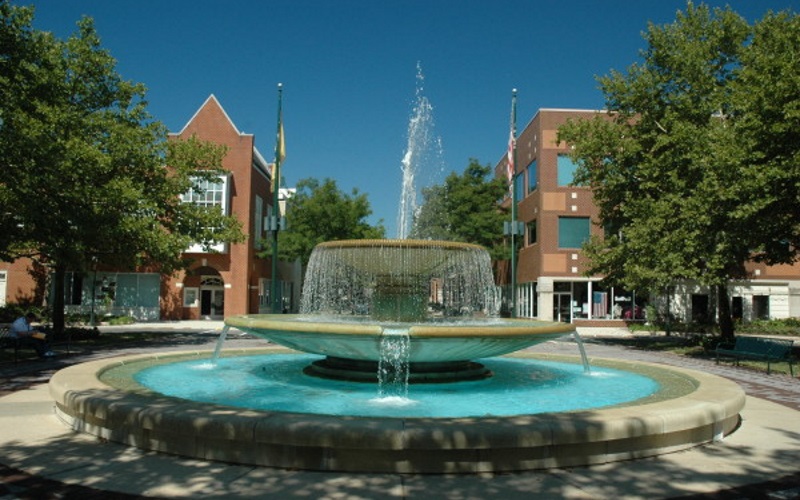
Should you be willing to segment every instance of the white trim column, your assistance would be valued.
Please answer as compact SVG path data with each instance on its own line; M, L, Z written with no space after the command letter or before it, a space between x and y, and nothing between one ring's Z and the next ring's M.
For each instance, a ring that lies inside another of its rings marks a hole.
M538 319L546 321L553 321L553 303L554 281L552 277L539 277L537 282L538 304Z

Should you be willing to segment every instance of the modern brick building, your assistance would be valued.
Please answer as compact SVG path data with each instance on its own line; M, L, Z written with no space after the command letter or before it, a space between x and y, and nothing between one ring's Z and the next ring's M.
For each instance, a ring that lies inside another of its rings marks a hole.
M518 257L517 274L517 315L521 317L535 317L545 320L607 325L611 322L643 317L646 293L602 286L600 276L585 276L586 261L580 248L591 234L603 235L596 223L599 210L593 205L591 188L571 185L576 166L569 158L569 145L557 142L557 128L571 118L590 118L602 112L585 110L541 109L518 135L517 140L514 189L518 203L517 218L525 224L525 233ZM745 282L731 283L730 291L734 316L747 320L766 318L800 317L800 266L774 266L754 265L749 267L753 278ZM681 320L702 319L714 314L715 298L709 289L692 283L677 283L671 297L649 297L662 313L669 302L669 312ZM498 177L506 177L507 160L504 156L494 169ZM509 196L503 203L508 206L511 202Z
M247 237L244 243L219 245L213 252L204 252L199 248L189 248L184 254L192 263L188 270L166 277L151 269L138 269L134 273L103 269L88 273L67 273L66 301L68 310L86 312L93 310L99 314L130 315L140 320L173 319L218 319L230 315L270 311L271 263L269 259L258 257L262 243L267 236L265 219L272 215L272 186L271 167L256 148L253 135L239 131L215 97L211 94L180 132L170 135L168 140L182 140L193 137L227 146L223 167L229 172L214 182L208 182L204 194L188 193L183 196L183 202L218 206L241 221ZM47 292L43 290L30 261L21 259L12 263L0 263L0 302L12 302L44 296ZM299 292L299 267L281 263L279 270L284 308L293 311Z

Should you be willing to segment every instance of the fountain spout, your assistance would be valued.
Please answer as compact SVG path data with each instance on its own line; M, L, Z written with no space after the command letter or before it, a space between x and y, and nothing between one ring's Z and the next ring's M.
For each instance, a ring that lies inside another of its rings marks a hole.
M230 327L229 325L225 325L222 330L218 339L212 356L211 363L216 366L218 360L224 343L226 339L228 331L229 331Z

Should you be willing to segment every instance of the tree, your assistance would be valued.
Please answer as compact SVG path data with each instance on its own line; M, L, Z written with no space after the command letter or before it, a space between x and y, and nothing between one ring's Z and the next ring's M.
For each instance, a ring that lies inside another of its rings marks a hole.
M471 243L481 245L487 248L494 259L502 259L507 252L503 245L502 230L505 214L498 206L497 200L503 197L507 187L504 180L491 177L493 170L489 165L483 166L475 159L471 159L463 173L459 175L454 172L447 176L443 185L436 185L423 189L424 203L416 215L411 234L411 238L447 240Z
M240 241L244 238L239 223L216 208L209 209L181 202L181 195L200 186L200 181L219 177L224 148L196 140L167 142L165 127L147 114L144 85L125 81L115 72L115 60L102 48L91 18L79 20L77 32L64 41L32 28L33 8L15 7L0 0L0 43L0 87L3 91L0 114L0 227L4 230L0 258L11 260L26 256L53 269L53 325L57 333L64 328L64 278L67 271L85 271L97 263L125 267L149 265L167 274L184 265L179 255L194 242L209 246L218 241Z
M365 194L359 193L358 189L353 189L349 195L340 190L333 179L326 179L321 183L311 177L298 182L296 187L297 191L287 202L286 213L288 231L281 233L279 252L282 260L293 261L299 258L305 267L315 246L321 242L354 239L372 239L385 237L385 230L381 223L373 227L364 220L372 213L369 202Z
M610 113L592 120L568 122L559 131L559 139L573 145L573 157L581 164L575 181L591 186L606 236L592 239L585 249L592 263L587 272L607 275L607 281L630 288L658 290L688 279L717 289L718 316L723 337L732 338L734 334L727 289L730 280L747 278L746 263L757 260L768 264L791 263L797 260L800 173L798 160L800 107L800 79L794 54L800 46L800 32L797 15L771 13L752 27L729 8L711 10L706 6L689 4L672 25L649 25L642 64L633 64L625 74L615 71L599 80Z
M454 233L448 211L450 207L448 201L447 184L435 185L422 188L422 195L424 202L417 210L413 217L412 225L409 237L416 239L441 240L454 240L458 237Z

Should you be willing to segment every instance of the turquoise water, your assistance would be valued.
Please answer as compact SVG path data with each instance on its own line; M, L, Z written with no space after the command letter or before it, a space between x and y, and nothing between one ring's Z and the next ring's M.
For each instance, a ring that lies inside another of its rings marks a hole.
M377 384L335 381L306 376L302 372L302 368L321 357L302 354L271 354L223 358L214 366L209 361L195 360L151 367L138 372L134 378L140 384L162 394L192 400L252 409L302 413L354 416L389 417L440 417L507 416L599 408L631 401L651 395L659 389L659 384L649 377L609 368L593 367L591 373L584 373L582 365L521 358L494 358L477 360L493 372L494 376L485 380L442 384L414 384L409 387L408 398L379 398Z

